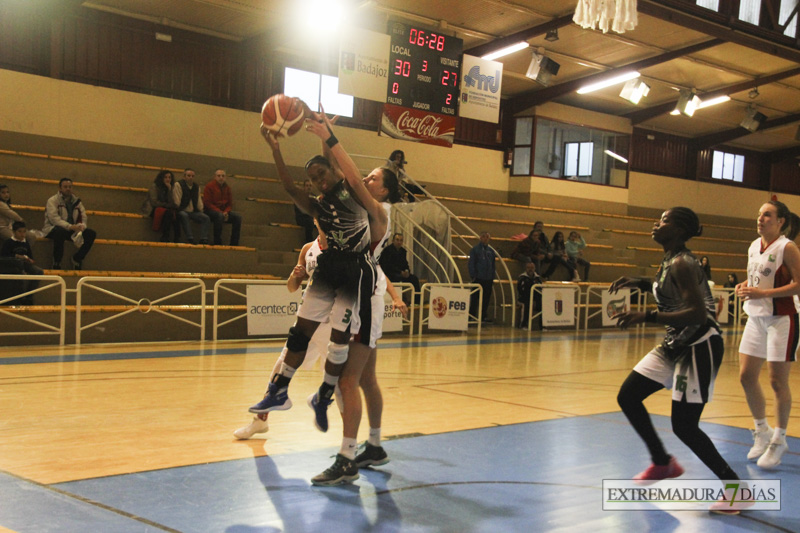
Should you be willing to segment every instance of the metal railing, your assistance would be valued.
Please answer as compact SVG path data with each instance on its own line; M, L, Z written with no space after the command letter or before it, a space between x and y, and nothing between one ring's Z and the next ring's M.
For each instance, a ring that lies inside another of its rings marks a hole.
M458 240L450 243L450 250L446 250L439 241L433 238L418 224L412 220L416 231L417 229L439 248L445 251L458 278L458 282L464 286L464 282L452 255L464 255L468 257L473 246L463 236L467 234L478 240L480 235L445 206L433 195L418 183L414 178L404 171L401 171L401 181L409 182L419 189L427 200L435 202L449 218L450 236L454 233L454 226L458 227L462 231L455 231ZM516 314L516 295L511 274L500 253L495 248L491 247L498 259L495 263L500 265L501 274L496 273L496 278L502 282L497 286L493 286L492 296L495 302L495 307L500 306L503 320L508 309L511 313L511 323L515 324ZM389 162L386 158L362 154L349 154L354 158L380 161L384 163ZM419 259L429 271L434 272L433 268L417 254L411 251L413 257ZM507 294L504 288L503 281L507 281L509 289ZM438 283L443 282L438 276L434 276ZM454 280L448 279L444 283L454 283ZM421 249L428 250L423 242ZM400 212L396 208L393 212ZM413 235L411 241L415 241ZM498 292L500 301L498 303ZM406 249L411 250L411 246Z
M0 280L39 281L40 287L0 300L0 306L15 305L17 300L41 293L55 287L59 289L59 326L55 326L23 315L24 311L41 306L33 306L21 305L15 312L11 312L4 308L0 307L0 314L40 327L42 331L20 331L6 330L0 331L0 336L23 335L59 335L59 345L63 346L65 342L66 320L66 283L60 276L46 275L26 275L18 274L7 275L0 275Z
M203 281L198 278L149 278L127 277L98 277L89 276L79 279L76 288L76 324L75 329L76 345L81 345L81 334L85 329L115 320L137 311L145 315L152 311L159 314L182 322L190 326L199 328L201 341L205 340L206 293ZM111 311L113 315L82 326L82 313L84 293L84 289L90 289L122 301L127 309L117 312ZM101 286L98 284L109 283L120 283L127 287L143 283L166 283L184 285L190 285L185 289L170 293L152 300L146 297L135 299ZM199 310L201 315L198 323L161 308L164 303L173 298L198 289L200 296Z

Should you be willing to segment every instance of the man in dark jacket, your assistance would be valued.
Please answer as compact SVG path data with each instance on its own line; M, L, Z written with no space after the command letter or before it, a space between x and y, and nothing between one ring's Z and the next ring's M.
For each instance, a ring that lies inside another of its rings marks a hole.
M488 322L487 312L492 295L493 283L495 276L495 262L496 254L489 244L490 236L489 232L483 232L480 236L480 241L470 252L468 265L469 273L473 283L480 284L483 290L482 311L482 321ZM476 291L472 296L470 307L470 315L477 316L478 294Z
M403 234L395 233L393 237L392 245L386 247L381 254L379 261L381 267L388 279L394 283L412 283L416 295L420 290L420 283L418 277L411 272L407 258L407 251L403 248L404 240Z

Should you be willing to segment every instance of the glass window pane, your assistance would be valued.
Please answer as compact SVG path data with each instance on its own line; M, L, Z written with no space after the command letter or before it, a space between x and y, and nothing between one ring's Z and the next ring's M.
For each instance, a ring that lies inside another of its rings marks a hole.
M733 180L734 154L726 153L724 154L723 169L723 173L722 178L728 180Z
M734 159L734 163L733 180L740 183L743 181L744 159L744 155L736 155Z
M712 178L722 179L722 169L724 153L719 151L713 151L712 173L711 174Z
M793 11L797 5L798 0L781 0L779 18L779 23L784 24L787 18ZM784 34L790 37L795 37L798 17L795 13L784 32Z
M761 0L740 0L739 14L739 18L741 21L748 22L755 25L758 25L761 6Z
M320 89L320 75L315 73L289 68L285 68L284 90L284 94L302 99L312 110L318 110L318 103L320 100L319 87Z
M349 117L353 117L353 96L338 93L338 78L325 75L322 75L321 92L321 101L327 114ZM316 107L309 104L312 108Z
M565 145L564 168L564 177L570 177L577 176L578 170L578 155L579 143L568 143Z
M714 11L718 11L719 7L719 0L697 0L697 5Z
M533 117L516 118L516 127L514 145L530 145L532 141L533 121Z
M592 173L592 165L594 153L592 142L584 142L580 143L578 176L590 176Z
M513 164L512 174L517 175L523 175L527 176L530 175L530 167L531 147L520 147L514 149Z

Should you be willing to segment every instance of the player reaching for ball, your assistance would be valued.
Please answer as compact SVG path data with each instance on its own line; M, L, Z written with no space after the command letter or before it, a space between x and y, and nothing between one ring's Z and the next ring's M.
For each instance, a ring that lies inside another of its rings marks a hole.
M371 197L360 177L355 165L338 144L338 140L332 136L326 141L345 173L335 170L328 159L317 155L306 163L306 171L312 182L321 193L319 198L310 197L294 183L284 162L277 137L262 125L261 132L271 148L282 184L300 209L318 220L321 231L327 235L328 247L319 257L316 270L307 290L295 324L290 330L286 345L287 352L280 371L270 383L264 399L249 409L255 414L288 409L292 406L288 396L288 386L296 370L303 361L311 337L321 322L330 319L332 330L328 351L324 381L310 401L315 410L315 423L320 431L327 431L328 424L326 411L332 400L332 396L343 364L347 360L351 323L358 320L359 307L362 299L368 301L374 290L375 268L368 256L370 241L369 214L362 204ZM371 206L373 216L386 218L384 208Z

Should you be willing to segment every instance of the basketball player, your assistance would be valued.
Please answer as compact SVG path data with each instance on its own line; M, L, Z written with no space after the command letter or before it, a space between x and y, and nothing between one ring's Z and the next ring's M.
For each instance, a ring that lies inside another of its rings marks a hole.
M311 242L306 243L302 248L299 254L298 261L287 280L287 287L290 292L295 292L300 288L302 281L310 278L316 268L317 257L327 246L324 234L319 233L318 238ZM310 341L306 356L300 368L306 369L312 368L315 361L327 351L327 345L330 334L330 328L329 323L323 323L315 332ZM256 415L250 424L234 431L234 436L238 439L249 439L255 434L268 432L268 426L267 420L269 412ZM277 360L270 376L270 382L280 370L285 359L286 346Z
M740 380L755 423L754 444L747 454L748 460L756 460L759 467L769 469L777 467L781 462L782 455L787 451L786 432L790 414L792 398L789 383L790 364L795 361L798 344L798 311L794 298L800 291L800 252L793 241L800 230L800 219L781 202L771 200L760 207L757 222L758 238L749 246L747 280L736 286L736 293L744 302L744 309L748 317L739 348L740 356ZM775 395L776 428L770 428L766 416L766 402L759 380L760 369L766 359L770 382Z
M357 315L362 294L371 295L374 288L374 270L366 254L369 250L370 234L367 210L355 199L355 195L370 197L360 178L354 179L335 171L326 157L316 156L306 163L306 173L321 194L319 198L310 197L294 183L283 160L278 139L262 125L261 132L271 149L283 186L301 210L317 219L320 229L327 236L328 248L318 256L317 268L306 292L294 326L290 330L286 345L287 352L280 371L270 383L264 398L248 410L258 415L275 410L288 410L292 404L288 396L288 386L297 368L302 364L310 340L320 323L330 319L332 330L327 352L326 374L315 401L325 415L316 417L317 428L327 432L327 417L323 412L331 402L338 376L336 372L347 359L351 320ZM335 150L338 140L331 136L327 144ZM349 165L355 166L351 159Z
M341 449L333 465L311 481L316 485L336 485L356 478L358 466L355 462L358 430L362 414L362 406L359 387L363 370L375 348L377 340L380 336L384 313L383 295L386 291L386 279L378 265L378 259L389 238L391 203L399 201L399 188L396 175L390 168L375 168L363 181L365 189L369 194L369 198L362 198L363 204L370 214L369 219L371 239L369 257L382 282L370 299L361 303L359 321L360 325L355 342L351 346L347 361L344 366L339 383L343 400L343 437ZM338 170L342 171L349 179L360 178L360 172L340 145L335 144L330 149L330 159ZM368 387L367 395L368 411L373 412L372 422L380 424L380 414L382 410L382 399L376 379L364 381ZM323 145L330 145L329 139L333 136L332 123L322 111L323 122L308 119L306 129L321 138ZM368 457L361 458L371 464L386 464L388 458L380 445L380 425L375 427L371 425L371 432L377 444ZM392 298L397 302L396 292Z
M618 402L624 413L649 450L653 464L633 478L642 481L674 478L683 474L684 470L666 451L655 431L643 400L663 388L672 389L672 426L675 433L720 480L738 480L738 476L721 456L710 439L698 426L705 404L712 398L714 381L723 357L724 347L719 326L715 319L715 306L705 274L697 259L685 245L688 240L703 233L696 213L686 207L675 207L664 212L652 231L652 238L663 247L665 255L653 281L624 277L612 283L608 291L615 294L620 288L635 287L643 291L652 291L656 298L658 310L622 313L615 316L619 327L624 328L645 322L666 325L665 339L639 362L622 385L618 395Z

